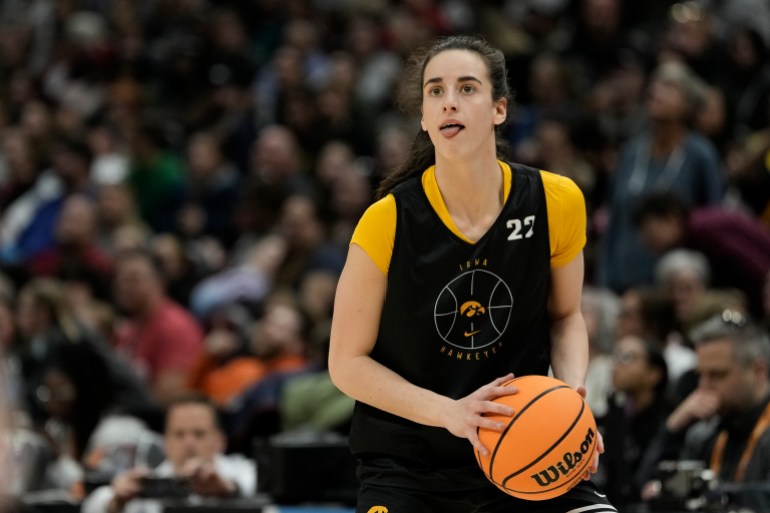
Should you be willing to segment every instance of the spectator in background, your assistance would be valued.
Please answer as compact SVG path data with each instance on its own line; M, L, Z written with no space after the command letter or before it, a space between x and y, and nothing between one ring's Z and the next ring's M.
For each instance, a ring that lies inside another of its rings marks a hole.
M89 127L85 138L93 154L91 170L91 181L97 185L121 183L127 178L129 167L129 159L121 145L118 130L105 121L101 119L92 123Z
M302 149L295 135L285 126L275 124L263 127L255 139L252 151L252 158L249 173L252 178L270 189L274 194L283 199L294 193L313 191L306 169Z
M707 85L704 90L703 102L695 117L694 124L694 129L709 139L714 145L722 159L728 150L732 142L727 109L727 101L722 90L712 85Z
M40 381L34 392L34 399L44 413L44 421L40 426L51 447L54 459L46 468L45 487L69 491L75 500L82 500L82 486L85 473L84 458L88 442L98 423L113 409L116 392L112 385L109 370L101 356L86 344L70 344L56 345L39 369Z
M54 246L40 252L30 258L26 264L30 274L37 276L61 276L66 270L79 269L83 273L93 275L93 283L100 286L110 281L112 272L112 259L98 246L97 233L97 212L95 203L90 197L83 194L74 194L65 199L54 227ZM98 290L100 297L106 297L106 290Z
M356 156L351 146L343 140L332 140L325 143L320 150L315 162L315 167L313 170L313 176L317 185L324 195L328 195L337 179L341 176L346 168L352 164Z
M201 319L208 319L210 314L219 307L225 307L230 304L237 303L243 304L255 311L262 307L263 302L274 287L276 274L285 261L287 250L287 243L283 235L271 234L263 237L242 251L243 255L234 255L228 267L201 280L191 292L190 303L192 311Z
M19 128L3 129L0 154L0 161L2 161L3 175L0 181L0 211L4 211L11 203L33 186L40 171L38 162L34 155L29 137Z
M586 286L583 290L581 309L585 319L589 342L589 362L586 377L586 401L595 417L600 418L607 414L607 401L612 390L611 373L612 362L611 355L615 339L617 319L620 312L621 304L620 299L612 290Z
M580 0L575 2L576 20L572 31L568 48L568 53L570 60L577 69L581 83L594 84L611 73L613 64L617 62L620 50L628 46L630 37L629 31L625 30L628 25L626 17L628 6L620 0Z
M253 319L248 308L242 304L235 302L220 305L207 315L206 331L203 350L190 374L190 387L208 397L220 408L227 409L240 393L264 376L266 369L265 364L255 357L250 350L248 340L248 328Z
M252 326L249 333L249 346L251 355L265 367L262 376L246 388L229 406L232 449L246 451L255 437L262 437L274 434L281 430L279 405L282 388L289 378L317 370L321 362L309 360L308 340L311 328L310 319L291 294L285 295L277 293L267 303L263 314Z
M56 127L51 104L44 99L31 77L21 78L22 85L17 81L14 85L26 89L25 93L19 94L27 100L20 103L19 122L20 127L30 140L35 158L45 166L52 165L52 154L55 148L57 138L61 136Z
M256 468L254 462L239 455L225 455L226 439L216 407L205 398L194 396L183 396L170 403L166 409L164 433L164 448L166 459L156 468L137 467L116 476L109 485L98 488L88 495L82 505L82 513L123 513L142 512L147 505L143 500L142 477L168 478L173 477L184 479L191 495L196 496L222 499L253 496L256 490Z
M187 165L187 185L184 197L184 204L179 213L178 228L182 235L191 239L203 236L212 237L224 246L230 246L235 238L233 219L233 213L240 183L240 176L235 166L224 157L220 142L213 133L199 132L190 137L187 147L186 161Z
M20 262L54 246L54 227L63 205L65 198L74 193L90 193L92 188L89 181L91 153L86 144L76 138L60 138L53 146L51 156L52 160L51 167L42 173L36 181L34 186L14 201L4 213L0 227L0 249L3 261L12 264Z
M31 397L28 393L22 372L22 368L19 351L20 336L15 317L14 304L15 291L11 287L6 288L5 277L0 274L0 373L2 377L2 398L4 406L14 413L12 421L14 426L30 426L29 402ZM24 479L22 471L20 472L19 481Z
M206 262L196 261L193 251L187 247L181 237L171 233L160 233L152 237L148 244L151 252L161 268L167 294L171 300L186 308L190 307L190 298L192 291L195 287L206 274Z
M766 483L770 476L769 431L766 424L770 399L770 380L768 372L770 363L770 345L767 334L736 312L726 310L698 326L691 335L696 347L699 377L698 386L668 417L656 440L656 461L667 459L697 460L703 462L721 483ZM654 494L655 486L647 486L646 495Z
M711 268L708 261L702 253L684 249L674 249L662 255L655 267L655 283L671 299L678 325L684 330L691 322L694 307L710 288Z
M612 383L614 391L609 400L609 410L601 422L605 440L611 448L602 460L608 483L603 487L614 504L623 505L637 504L641 502L641 490L648 476L640 474L641 464L654 437L664 423L671 409L668 392L668 376L667 367L659 341L632 335L620 339L616 342L612 358Z
M168 298L163 280L162 269L150 253L139 249L118 255L116 261L114 285L114 299L124 318L117 328L116 339L116 350L135 370L145 381L155 400L161 404L166 404L174 398L186 392L189 371L202 348L202 329L197 320L185 309Z
M631 335L635 335L660 340L664 340L677 330L676 317L671 299L661 290L654 286L643 286L629 289L620 296L621 305L616 324L616 339Z
M770 100L764 107L766 123L763 128L752 132L744 138L734 142L727 152L725 160L726 173L731 190L737 197L740 205L750 214L760 219L766 226L770 227Z
M646 286L632 288L626 291L621 297L621 310L618 318L617 331L617 339L632 335L661 342L668 371L668 380L673 386L681 376L694 367L695 361L694 351L689 346L677 322L674 304L670 295L659 287Z
M50 366L48 362L58 355L60 346L77 346L79 358L87 359L99 368L93 372L108 372L101 385L102 391L109 391L111 404L115 408L142 415L151 409L148 392L136 375L120 362L105 341L100 338L98 333L85 327L73 312L60 282L49 278L37 278L28 282L20 289L16 307L16 319L18 328L19 342L14 351L19 357L27 395L26 403L30 408L31 417L35 423L44 422L47 414L36 397L37 388L43 384L44 371Z
M385 124L378 134L375 155L375 165L374 178L378 179L388 174L396 169L405 162L408 157L408 153L412 143L411 136L412 131L408 128L407 124L402 122Z
M340 274L344 260L344 248L329 239L329 228L318 203L312 195L294 194L285 200L277 227L278 233L284 237L287 245L287 252L284 260L277 272L275 278L276 285L288 287L296 290L305 274L311 271L322 269Z
M642 196L653 190L670 190L682 195L694 205L716 205L722 200L724 189L718 156L713 145L702 136L692 131L689 127L702 99L702 83L686 66L676 62L665 62L656 69L649 87L646 105L650 123L649 128L626 143L621 153L611 188L609 208L609 224L604 234L599 262L599 282L619 292L636 285L652 284L655 254L646 247L633 227L632 212Z
M328 370L329 331L331 325L330 320L324 323L317 324L310 337L308 345L309 360L317 364L317 368L287 378L279 394L278 406L280 413L281 430L286 431L303 431L336 432L346 436L349 432L355 401L340 391L332 382Z
M587 208L590 214L595 207L598 199L596 192L597 182L597 172L579 155L573 140L571 128L568 121L551 118L546 118L539 123L534 135L534 164L539 168L551 170L556 173L568 177L576 182L586 198Z
M144 245L151 233L149 226L141 219L131 186L126 182L102 183L97 187L97 200L98 237L100 245L113 259L128 237L132 236L138 241L137 245Z
M135 127L130 136L130 168L127 180L131 187L142 218L155 231L162 231L173 228L177 213L180 207L185 183L182 161L174 151L169 148L161 127L153 122L144 122Z
M724 41L718 34L714 10L704 3L692 2L681 2L671 5L668 15L667 25L662 35L662 44L657 57L662 60L682 61L688 68L693 70L700 78L710 83L716 83L723 77L728 75L727 66L727 54Z
M691 208L681 196L673 192L660 192L642 197L634 213L634 222L648 247L660 254L675 248L685 248L702 253L708 260L712 274L714 287L736 287L746 292L750 310L755 317L761 313L763 280L770 269L770 229L754 217L722 208Z
M737 25L730 30L727 41L727 58L726 63L729 71L724 74L722 86L727 96L727 102L730 107L729 115L732 134L737 141L742 141L750 134L767 127L767 107L770 103L770 70L768 44L758 30L747 26Z
M574 100L574 83L565 60L556 54L544 52L535 56L532 63L528 86L531 102L517 106L510 130L510 140L515 156L523 162L531 162L529 155L532 151L533 138L541 122L546 119L567 119L578 112Z
M371 202L374 194L371 178L371 162L361 158L352 161L343 168L331 186L329 202L331 224L327 238L330 242L344 247L350 238L359 219Z
M403 58L396 52L390 51L383 43L384 39L388 37L384 26L386 20L376 15L360 11L351 14L343 35L345 46L351 53L355 63L357 72L355 76L355 95L356 103L363 106L364 111L377 112L381 109L390 108L391 96L403 64Z

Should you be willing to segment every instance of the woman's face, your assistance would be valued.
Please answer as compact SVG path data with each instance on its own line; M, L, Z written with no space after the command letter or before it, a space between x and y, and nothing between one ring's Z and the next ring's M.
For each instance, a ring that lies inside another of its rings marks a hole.
M647 387L649 368L647 361L646 351L643 342L637 336L627 336L617 341L613 351L612 376L612 382L615 390L626 392L633 392Z
M74 402L76 398L76 388L72 380L63 372L57 369L49 369L44 375L41 384L36 391L36 398L46 412L53 417L64 420L70 419L74 409Z
M650 118L655 121L684 121L687 115L687 100L684 91L675 81L658 78L653 80L649 87L647 105Z
M435 55L425 67L422 82L422 129L427 131L435 147L437 156L452 160L461 159L473 159L482 151L494 151L495 143L495 126L505 121L507 104L506 100L492 101L492 85L486 63L481 56L474 52L463 50L448 50Z
M41 311L42 307L36 299L33 293L23 290L18 297L16 308L16 318L17 326L22 337L30 337L42 329L47 328L47 326L40 326L46 324L47 317Z

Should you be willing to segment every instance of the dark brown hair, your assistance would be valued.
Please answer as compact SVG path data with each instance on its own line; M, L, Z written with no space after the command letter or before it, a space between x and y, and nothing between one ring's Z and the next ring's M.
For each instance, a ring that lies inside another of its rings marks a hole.
M492 86L492 95L494 100L507 99L512 105L512 97L508 81L506 63L504 54L481 37L468 35L457 35L439 38L431 47L419 49L413 53L405 68L404 77L398 97L398 103L402 111L408 116L419 115L422 102L422 84L425 68L432 58L446 50L465 50L477 53L484 61L488 70ZM435 149L426 131L419 130L414 140L406 161L383 179L379 185L376 194L377 199L384 197L398 184L415 175L421 173L427 168L435 163ZM496 128L497 142L497 155L501 158L507 156L508 148L501 135L501 124Z

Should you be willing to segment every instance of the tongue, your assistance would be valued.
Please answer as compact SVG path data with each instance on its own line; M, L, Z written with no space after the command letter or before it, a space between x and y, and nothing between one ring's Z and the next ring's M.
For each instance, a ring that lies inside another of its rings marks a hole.
M460 126L452 126L441 129L441 133L447 137L451 137L457 134L463 128Z

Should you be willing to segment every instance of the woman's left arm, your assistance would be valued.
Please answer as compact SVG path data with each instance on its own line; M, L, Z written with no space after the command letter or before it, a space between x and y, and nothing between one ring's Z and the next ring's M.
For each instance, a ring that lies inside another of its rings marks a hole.
M581 309L582 290L584 275L584 261L582 251L567 264L561 267L552 267L552 279L550 305L550 312L552 319L552 335L551 364L554 376L576 389L584 399L587 391L584 386L589 358L587 330ZM598 471L599 457L604 451L603 436L598 432L597 449L591 466L582 479L588 480Z
M585 323L581 310L582 291L584 275L584 258L581 252L566 265L551 268L551 293L549 307L552 323L552 335L551 364L554 376L576 389L584 386L588 363L588 337Z

